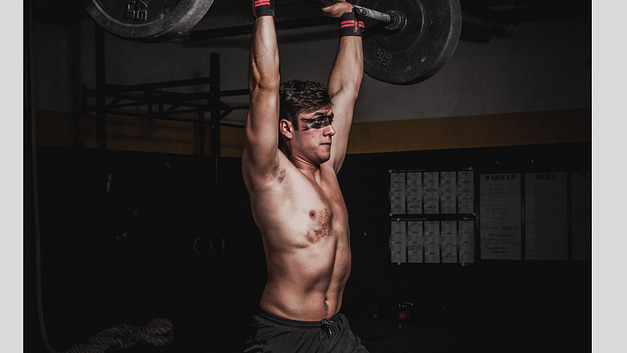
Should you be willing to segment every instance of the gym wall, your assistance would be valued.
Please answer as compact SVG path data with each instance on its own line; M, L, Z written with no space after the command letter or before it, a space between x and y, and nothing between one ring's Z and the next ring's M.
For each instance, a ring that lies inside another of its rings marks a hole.
M491 38L487 43L460 39L454 55L434 77L415 85L399 86L386 84L365 76L356 110L356 121L361 122L518 113L591 108L591 24L589 18L572 18L520 23L505 27L508 36ZM204 77L209 75L209 54L215 52L221 55L221 86L223 90L247 88L248 36L244 35L217 39L155 43L142 43L121 39L105 33L105 74L107 83L134 84ZM33 51L35 74L35 107L42 111L77 113L82 111L81 83L95 89L95 58L94 23L85 19L70 26L36 22ZM300 78L326 81L337 47L337 28L322 26L295 30L286 30L279 33L282 79ZM245 111L231 113L224 121L242 122ZM210 11L206 20L215 22Z
M512 113L473 116L353 123L348 148L348 154L431 150L560 143L590 142L592 130L591 108L536 112ZM115 150L200 155L198 124L164 121L148 121L135 118L107 116L107 144L109 149ZM37 145L82 148L96 148L96 117L92 114L85 117L81 115L46 111L39 111L36 120L38 128ZM221 155L225 157L240 158L243 146L243 128L224 126L221 130ZM205 129L205 155L210 155L210 130Z
M567 142L589 140L591 127L591 24L589 18L565 18L524 22L503 27L504 32L483 42L461 39L452 57L434 77L415 85L390 85L365 76L355 111L355 124L352 131L349 153L380 152L537 143ZM95 26L90 17L64 25L40 20L33 23L34 105L39 128L38 144L43 145L94 148L96 123L92 116L84 117L82 85L89 89L95 88ZM104 57L106 82L125 85L205 77L209 76L209 53L220 53L221 90L246 89L249 38L245 35L194 41L187 40L152 43L144 43L121 39L105 33ZM279 31L282 79L300 78L326 81L337 47L337 29L333 25ZM183 124L127 118L108 117L107 143L110 149L196 154L198 143L194 127ZM195 29L202 30L250 23L249 15L225 10L216 3ZM237 158L241 152L241 132L225 126L222 130L222 155ZM246 110L236 110L224 117L223 122L243 124ZM362 124L392 121L388 129L392 135L382 132L381 124ZM247 96L230 98L234 104L247 104Z

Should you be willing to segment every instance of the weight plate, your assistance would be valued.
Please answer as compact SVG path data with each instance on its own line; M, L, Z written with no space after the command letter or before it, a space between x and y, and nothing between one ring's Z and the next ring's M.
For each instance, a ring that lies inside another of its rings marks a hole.
M394 10L402 12L408 21L404 29L390 30L385 28L387 23L367 18L362 18L366 25L363 39L364 55L364 71L373 78L385 82L395 84L412 84L423 81L435 75L454 53L461 33L462 19L461 8L458 0L357 0L355 4L381 12L386 12Z
M127 39L142 41L154 41L158 39L169 39L189 30L194 27L204 16L215 0L83 0L85 8L96 23L112 34Z

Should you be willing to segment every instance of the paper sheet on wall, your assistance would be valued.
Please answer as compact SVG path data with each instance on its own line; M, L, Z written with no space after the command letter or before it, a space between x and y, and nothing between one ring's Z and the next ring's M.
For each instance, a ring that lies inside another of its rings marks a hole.
M474 173L471 171L459 171L457 177L458 212L470 214L474 213Z
M423 196L422 173L420 172L408 172L406 176L407 201L407 214L423 214Z
M407 239L406 241L407 233L406 229L407 225L406 221L393 220L391 223L390 248L391 254L391 262L394 263L398 263L398 264L407 262Z
M471 220L467 220L463 221L459 221L458 230L459 246L459 259L461 264L468 263L475 263L475 254L474 229L475 223Z
M568 204L567 173L525 173L525 258L540 260L568 260Z
M441 221L441 263L457 263L457 221Z
M480 174L480 252L481 259L494 260L521 260L521 226L522 222L521 209L521 174L513 173L503 174Z
M390 172L390 196L391 214L406 214L406 183L405 179L406 173L402 172Z
M424 238L425 240L424 249L425 263L440 263L440 221L424 221Z
M592 248L592 216L591 173L587 172L576 172L571 174L571 203L572 225L572 260L590 260Z
M423 263L424 261L423 249L424 245L423 222L421 221L407 221L407 243L408 263Z
M446 172L440 172L440 184L439 188L440 200L440 210L442 214L453 214L457 213L457 173L448 171Z
M440 210L439 179L439 172L424 172L423 176L424 214L439 214Z

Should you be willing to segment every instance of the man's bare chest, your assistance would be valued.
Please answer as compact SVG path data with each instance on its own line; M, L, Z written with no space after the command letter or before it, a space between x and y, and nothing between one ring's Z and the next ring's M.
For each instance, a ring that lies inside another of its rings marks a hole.
M319 184L315 182L304 182L300 185L290 192L290 208L294 216L292 225L299 229L298 233L304 234L308 243L315 244L327 239L334 237L342 239L348 235L348 218L346 206L339 187L336 180L332 180L327 182Z

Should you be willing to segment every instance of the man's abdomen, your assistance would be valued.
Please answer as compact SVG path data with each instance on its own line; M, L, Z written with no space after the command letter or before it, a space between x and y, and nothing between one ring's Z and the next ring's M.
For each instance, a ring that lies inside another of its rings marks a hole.
M318 245L305 249L301 249L288 255L266 254L268 261L268 279L260 303L261 309L276 315L294 320L309 321L318 321L332 316L340 310L344 287L350 272L350 251L347 247L334 245L331 252Z

